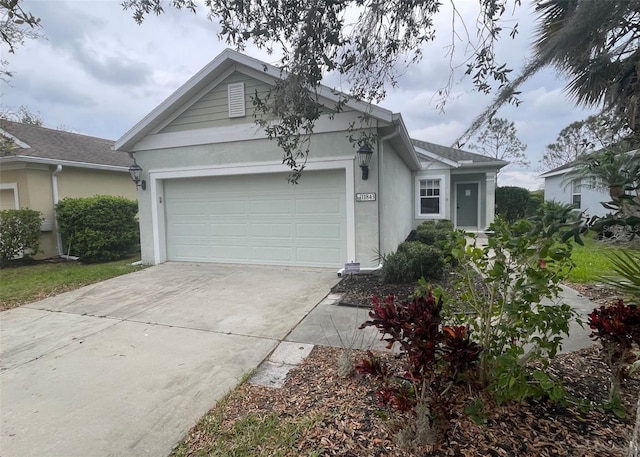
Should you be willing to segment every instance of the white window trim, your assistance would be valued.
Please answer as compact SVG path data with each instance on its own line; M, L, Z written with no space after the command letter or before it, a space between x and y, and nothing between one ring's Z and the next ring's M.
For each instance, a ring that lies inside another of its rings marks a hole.
M420 176L416 176L415 181L415 215L416 219L445 219L445 195L447 191L445 175L422 175ZM439 212L436 214L422 214L420 211L421 206L420 193L420 182L424 180L440 180Z
M0 184L0 190L11 190L13 191L14 201L14 209L20 209L19 200L18 187L17 183L6 183L4 184Z
M577 209L581 209L582 207L582 190L583 184L582 180L578 179L572 181L571 186L571 205L575 206L574 201L575 196L580 196L580 203L581 204L577 205Z

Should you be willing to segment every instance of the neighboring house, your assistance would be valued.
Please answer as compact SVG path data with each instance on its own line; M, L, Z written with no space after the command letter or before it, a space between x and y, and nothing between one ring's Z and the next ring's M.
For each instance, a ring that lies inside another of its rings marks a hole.
M544 197L545 201L554 201L559 203L572 204L577 209L584 213L588 217L599 216L603 216L612 211L607 209L600 203L611 201L608 189L598 182L595 177L584 179L567 180L566 175L574 169L575 160L566 164L541 174L540 177L544 179Z
M112 151L113 141L32 125L0 120L0 138L2 145L0 152L0 209L28 208L41 212L44 218L40 248L44 252L35 258L48 258L67 253L67 247L61 245L60 237L57 231L54 208L57 202L67 197L88 197L96 195L113 195L136 199L136 189L128 170L133 161L127 153Z
M360 262L363 267L377 265L379 254L392 252L420 222L430 219L451 219L459 227L482 232L494 218L495 174L506 162L430 143L410 139L401 115L366 103L350 101L339 114L331 111L337 97L331 89L320 87L319 97L327 112L318 120L310 144L310 156L298 185L287 183L289 170L282 162L282 151L254 122L251 94L268 90L281 76L280 69L227 49L199 72L119 139L114 146L116 150L134 153L147 188L139 190L142 259L144 263L158 264L168 260L338 267L352 261ZM348 124L361 122L363 112L371 120L368 129L378 136L366 181L354 160L355 150L347 139Z

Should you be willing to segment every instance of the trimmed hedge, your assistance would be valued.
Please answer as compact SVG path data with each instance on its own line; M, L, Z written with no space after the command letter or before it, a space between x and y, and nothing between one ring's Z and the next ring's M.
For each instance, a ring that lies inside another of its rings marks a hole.
M530 193L528 189L512 186L506 186L504 187L497 187L495 196L496 208L496 214L504 218L507 222L512 223L524 218L530 201Z
M41 223L43 219L40 212L26 208L15 210L4 210L0 211L0 264L4 264L18 257L27 258L31 257L39 252L39 247L41 231L40 232Z
M87 198L65 198L57 204L58 220L63 240L64 250L86 262L103 262L121 259L133 253L134 248L139 244L139 226L136 217L138 209L138 202L121 197L109 196L96 196Z
M445 241L446 241L449 234L454 231L454 226L452 222L448 220L440 220L436 221L426 221L420 224L416 229L415 240L427 245L440 245Z
M421 278L432 279L441 278L444 272L445 262L444 257L440 249L433 246L429 246L418 241L407 241L400 244L396 252L385 256L381 273L383 283L409 283L417 281Z

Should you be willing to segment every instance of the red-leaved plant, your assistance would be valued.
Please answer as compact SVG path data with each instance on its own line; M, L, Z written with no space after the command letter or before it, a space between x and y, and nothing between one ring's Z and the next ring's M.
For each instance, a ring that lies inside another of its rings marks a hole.
M442 325L441 313L442 305L442 297L436 299L430 289L426 296L416 297L410 302L398 302L393 295L389 295L381 302L377 297L373 298L373 310L369 313L370 319L359 327L375 326L390 350L397 342L400 356L405 358L405 364L401 372L393 372L390 367L369 351L367 357L354 366L359 373L373 377L378 382L377 397L379 405L389 405L401 412L412 412L417 416L423 415L429 417L416 417L416 423L428 423L433 433L421 435L431 441L438 438L446 428L446 416L445 393L469 368L478 358L480 347L470 340L470 333L465 326L450 327ZM417 430L414 436L420 435Z
M593 310L588 316L588 325L593 331L590 336L594 339L599 340L602 346L602 352L606 362L609 366L612 373L609 401L619 398L619 391L622 379L626 376L628 368L635 360L634 350L640 345L640 307L633 305L626 305L620 299L614 306L602 306Z

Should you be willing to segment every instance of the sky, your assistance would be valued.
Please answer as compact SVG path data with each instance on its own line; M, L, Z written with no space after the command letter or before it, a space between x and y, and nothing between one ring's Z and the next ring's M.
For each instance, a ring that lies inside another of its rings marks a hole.
M0 104L3 110L16 110L22 105L42 117L45 127L62 128L83 134L116 140L228 46L216 36L220 26L208 19L204 6L196 14L167 7L164 15L147 17L142 25L137 25L129 12L122 9L120 0L25 0L23 8L41 19L40 39L27 41L12 54L0 47L1 58L8 60L13 77L0 85ZM461 66L454 74L451 94L443 111L438 108L438 90L448 83L451 64L447 53L453 39L456 51L454 65L458 67L465 58L465 40L452 38L452 16L446 8L435 17L436 40L424 46L422 61L406 68L395 87L389 88L386 97L379 105L394 112L401 112L410 135L414 138L450 146L492 100L492 96L476 92ZM527 145L526 154L532 167L511 165L499 174L499 186L515 185L535 190L541 188L539 162L547 144L554 142L560 130L576 120L583 119L596 111L577 108L563 91L566 81L552 69L547 69L532 77L522 88L520 107L506 106L496 114L515 123L519 139ZM506 12L507 25L518 22L520 31L514 41L506 35L496 46L497 56L517 72L529 54L535 20L530 4L525 0L522 5ZM468 29L474 33L476 0L456 0L456 5ZM277 57L249 45L245 53L272 64L277 64ZM341 89L336 78L329 74L325 84ZM456 28L458 33L464 30L459 22Z

